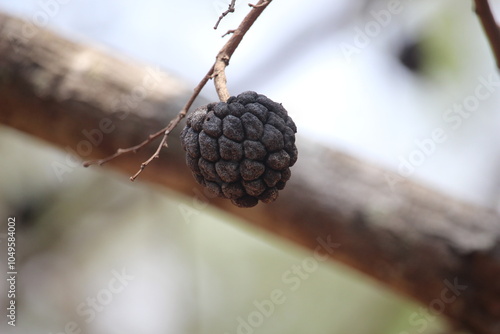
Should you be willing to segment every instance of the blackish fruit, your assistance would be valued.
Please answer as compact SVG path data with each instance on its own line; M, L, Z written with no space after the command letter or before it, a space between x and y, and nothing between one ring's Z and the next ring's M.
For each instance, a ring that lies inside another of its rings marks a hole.
M227 198L240 207L253 207L260 201L270 203L278 197L278 190L283 189L290 176L290 167L296 163L298 153L295 143L296 126L281 104L272 101L265 96L250 91L231 98L226 102L213 103L200 107L187 117L187 124L181 133L182 146L187 153L186 160L197 182L206 187L217 196Z

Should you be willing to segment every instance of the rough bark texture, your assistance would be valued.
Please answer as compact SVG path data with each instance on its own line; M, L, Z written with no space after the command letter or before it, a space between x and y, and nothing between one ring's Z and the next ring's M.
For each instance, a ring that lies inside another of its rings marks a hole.
M387 179L402 180L397 175L339 152L310 142L303 138L298 139L299 161L292 169L292 178L275 203L248 209L237 208L228 201L206 197L193 179L184 161L184 153L179 146L178 129L169 139L169 147L139 178L176 190L193 198L192 210L187 214L194 214L203 200L258 226L313 250L329 242L337 243L330 256L384 283L399 292L412 297L431 309L430 313L443 313L459 327L478 333L491 334L500 332L500 223L499 216L493 211L465 203L425 188L407 180L398 183L391 189ZM36 27L34 35L29 23L0 14L0 122L54 144L67 151L74 150L84 159L105 157L119 148L134 145L162 127L174 116L191 93L178 80L147 67L111 57L95 49L73 43ZM148 151L119 158L108 166L131 176L153 148ZM68 177L60 163L51 167L59 169L62 180ZM69 156L64 164L75 166ZM92 144L85 135L94 134Z

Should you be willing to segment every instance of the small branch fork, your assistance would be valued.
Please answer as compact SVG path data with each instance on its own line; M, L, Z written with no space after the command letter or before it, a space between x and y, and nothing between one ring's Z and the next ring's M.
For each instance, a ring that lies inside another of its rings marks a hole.
M489 43L493 51L497 66L498 69L500 69L500 28L496 22L490 7L488 0L475 0L475 11L481 22L481 23L489 41Z
M227 10L221 14L216 23L213 29L216 30L218 27L223 18L229 14L229 13L233 13L235 10L235 6L236 0L232 0L230 4L229 5Z
M226 84L226 80L225 69L229 64L231 57L247 32L266 7L273 1L271 0L259 0L256 5L248 4L252 8L236 30L229 31L228 34L232 34L231 37L218 53L214 64L195 88L190 98L174 119L172 119L166 127L151 135L145 140L139 144L125 149L120 148L112 155L102 159L98 160L85 161L83 164L84 168L95 164L102 165L124 154L131 153L135 153L159 137L163 134L162 139L155 152L149 159L142 163L137 173L130 177L130 181L134 181L150 162L159 157L162 147L168 147L167 140L170 133L180 122L186 115L203 88L210 79L214 79L215 88L221 101L224 102L230 97ZM236 1L232 1L227 13L231 12L231 6ZM226 14L223 13L218 23Z

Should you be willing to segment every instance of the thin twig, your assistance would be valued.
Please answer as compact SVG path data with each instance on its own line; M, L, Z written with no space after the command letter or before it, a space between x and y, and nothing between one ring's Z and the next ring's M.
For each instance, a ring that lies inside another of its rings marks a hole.
M229 64L231 57L246 33L265 8L270 4L272 0L261 0L255 5L249 5L253 8L242 21L237 29L230 32L232 33L231 37L218 54L214 66L214 73L213 73L215 88L221 101L225 102L230 96L226 86L226 82L225 69Z
M170 133L179 123L185 116L192 105L203 88L211 77L214 69L213 65L209 71L196 87L193 93L188 101L178 114L162 131L164 135L154 154L147 160L141 164L140 169L132 176L130 178L131 181L134 181L150 162L154 159L159 158L161 149L164 147L168 147L167 140Z
M228 30L226 33L221 36L222 38L226 36L234 33L235 31L233 28L232 30Z
M143 147L150 143L154 140L160 136L166 131L167 127L166 127L153 134L149 135L148 139L137 145L124 149L120 148L112 155L102 159L96 160L89 160L84 162L83 165L84 167L88 167L91 165L102 165L106 163L123 154L131 152L135 153Z
M490 7L488 0L475 0L475 11L479 18L489 41L489 43L493 51L496 62L498 69L500 69L500 29L496 22Z
M235 10L235 4L236 0L232 0L228 7L228 9L220 15L220 16L214 27L214 29L215 31L218 27L223 18L229 14L229 13L233 13Z
M137 145L126 149L119 149L112 155L103 159L83 162L84 168L94 164L101 165L121 155L132 152L135 153L158 137L163 133L163 137L155 152L149 159L142 163L139 170L129 180L134 181L149 163L160 156L160 152L163 147L168 147L167 140L170 133L180 122L186 115L203 88L210 79L214 79L214 85L221 101L225 101L230 97L226 84L225 68L229 65L229 60L246 33L267 6L273 0L260 0L256 5L251 5L252 9L243 20L237 29L232 32L232 36L218 53L214 64L200 82L195 88L191 96L185 105L177 115L165 128L149 136L148 139Z
M213 75L215 88L221 102L225 102L229 99L230 95L227 86L227 79L225 73L225 68L229 63L229 58L222 57L221 59L217 58L217 60L214 66L214 73Z
M273 0L265 0L267 1L262 1L262 3L260 2L254 5L254 4L249 3L248 5L253 8L257 8L265 6L266 6Z

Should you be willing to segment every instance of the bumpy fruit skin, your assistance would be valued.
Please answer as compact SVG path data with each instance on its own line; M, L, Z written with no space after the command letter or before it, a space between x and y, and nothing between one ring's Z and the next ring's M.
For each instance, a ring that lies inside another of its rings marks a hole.
M237 96L229 98L227 102L212 103L197 109L187 117L187 124L181 133L181 143L186 153L186 161L197 182L206 187L217 196L230 199L238 207L253 207L260 201L270 203L278 198L278 190L283 189L291 174L290 167L295 164L298 154L295 141L296 126L281 104L274 102L263 95L248 91Z

